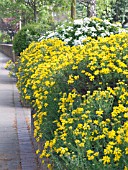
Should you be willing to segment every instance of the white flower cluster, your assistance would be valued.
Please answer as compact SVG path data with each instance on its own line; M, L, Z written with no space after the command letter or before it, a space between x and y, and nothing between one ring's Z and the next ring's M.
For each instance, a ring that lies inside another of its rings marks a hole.
M119 23L115 24L110 23L108 20L102 20L98 18L94 17L93 18L89 18L85 17L87 18L76 20L75 19L73 23L69 22L67 26L67 23L57 27L55 32L49 32L45 35L44 35L38 40L40 41L41 39L48 38L58 37L60 39L64 41L69 45L73 46L74 45L81 45L83 41L87 36L89 37L96 38L100 36L100 37L104 37L109 36L112 34L116 34L124 31L126 30L122 29L120 24Z

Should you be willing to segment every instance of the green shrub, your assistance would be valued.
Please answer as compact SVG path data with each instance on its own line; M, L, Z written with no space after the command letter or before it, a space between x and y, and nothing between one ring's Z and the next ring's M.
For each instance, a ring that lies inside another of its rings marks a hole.
M41 32L40 34L41 31L38 26L37 24L37 26L33 24L29 24L31 25L27 25L22 28L14 37L13 44L13 48L16 54L16 55L20 55L21 52L27 48L29 44L33 41L37 41L40 36Z

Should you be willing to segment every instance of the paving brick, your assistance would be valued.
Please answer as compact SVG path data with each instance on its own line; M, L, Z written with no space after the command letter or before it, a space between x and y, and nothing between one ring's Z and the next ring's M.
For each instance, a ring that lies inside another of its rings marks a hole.
M31 113L29 108L23 108L20 102L19 94L15 84L16 82L14 78L9 78L8 75L9 71L4 69L5 63L5 62L9 60L9 58L3 54L1 52L0 55L0 117L1 115L0 124L0 170L41 170L38 164L37 159L31 139L30 132L28 127L28 123L30 124Z

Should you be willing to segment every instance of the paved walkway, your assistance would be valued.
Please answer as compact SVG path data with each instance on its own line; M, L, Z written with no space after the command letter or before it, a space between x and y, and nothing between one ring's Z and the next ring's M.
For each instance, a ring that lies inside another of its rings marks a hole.
M36 155L34 151L30 133L30 110L31 109L22 107L19 101L19 95L17 89L15 85L15 81L13 78L9 78L8 74L8 70L4 69L5 64L9 59L8 57L1 53L0 54L0 170L40 170L36 157Z

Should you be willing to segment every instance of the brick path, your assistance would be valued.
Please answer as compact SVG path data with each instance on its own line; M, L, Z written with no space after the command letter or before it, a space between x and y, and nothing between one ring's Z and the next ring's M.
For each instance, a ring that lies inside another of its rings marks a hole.
M37 158L34 149L31 138L30 131L30 109L28 108L22 107L19 100L19 94L16 87L14 78L8 78L8 70L4 69L5 64L9 59L8 57L1 53L0 54L0 170L41 170L38 166Z

